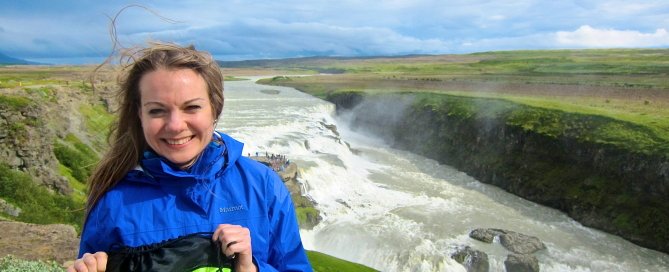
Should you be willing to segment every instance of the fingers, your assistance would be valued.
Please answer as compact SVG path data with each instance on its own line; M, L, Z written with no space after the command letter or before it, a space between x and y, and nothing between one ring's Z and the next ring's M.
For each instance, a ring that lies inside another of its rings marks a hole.
M108 261L108 257L107 253L103 252L96 252L94 255L96 259L97 263L97 271L106 271L107 261Z
M221 243L222 247L222 253L229 258L236 259L237 266L252 267L254 266L252 260L252 253L251 238L249 229L238 225L221 224L217 228L212 237L213 240Z
M216 241L220 241L223 246L222 250L225 255L229 256L235 253L247 253L244 251L250 251L250 231L246 228L238 225L220 224L214 233L212 239Z
M108 255L104 252L96 252L95 254L85 253L81 258L76 260L72 266L68 267L67 272L98 272L105 271L107 263Z
M228 250L228 249L233 251L234 252L234 250L235 249L230 247L238 243L238 241L231 241L233 242L229 242L226 246L224 250L223 248L224 252ZM229 258L232 259L236 258L235 257L234 253L232 254L230 255L225 255Z

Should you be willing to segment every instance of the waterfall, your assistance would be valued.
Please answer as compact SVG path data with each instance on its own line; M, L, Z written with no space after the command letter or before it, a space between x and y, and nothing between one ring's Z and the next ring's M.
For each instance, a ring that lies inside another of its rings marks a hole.
M467 233L476 228L502 228L538 237L548 248L534 254L539 260L541 271L669 271L669 255L639 247L621 238L585 227L559 211L535 204L492 186L481 183L462 172L432 160L390 147L376 137L353 131L348 127L346 119L334 116L334 105L289 88L257 85L255 76L249 81L226 82L226 103L218 128L244 143L244 153L266 152L285 155L300 168L298 179L308 195L316 201L324 220L311 231L301 231L306 248L367 265L383 271L466 271L450 257L458 247L467 246L488 253L491 271L504 271L504 261L509 252L498 243L487 244L470 238Z

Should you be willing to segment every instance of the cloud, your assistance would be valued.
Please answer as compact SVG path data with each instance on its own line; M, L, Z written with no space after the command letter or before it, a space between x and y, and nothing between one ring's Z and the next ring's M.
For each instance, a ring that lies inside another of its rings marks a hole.
M594 28L588 25L584 25L572 32L560 31L555 34L555 40L557 44L569 47L600 48L627 47L656 47L669 46L669 34L666 29L662 28L657 29L654 33L643 33L638 31L609 29L600 29Z
M165 32L161 35L154 33L153 37L159 39L167 39L177 37L184 43L193 43L199 48L209 51L214 55L228 59L238 59L242 56L248 56L255 55L260 58L276 58L321 55L354 56L417 54L434 54L444 52L449 48L449 44L439 39L431 38L423 39L401 34L389 28L363 26L359 27L347 27L310 22L304 23L287 23L272 19L245 19L227 24Z
M529 49L622 47L668 47L669 3L665 0L634 1L616 0L569 1L548 1L526 0L513 1L451 0L393 0L376 2L353 0L329 1L320 0L250 1L229 0L213 1L200 0L184 1L154 0L147 7L163 16L179 22L170 24L148 10L135 7L125 10L116 23L118 39L125 46L142 45L148 40L160 40L193 45L210 52L221 59L279 58L321 55L351 56L466 53L483 51ZM11 1L0 9L0 52L21 58L80 57L106 56L112 49L108 32L109 18L127 4L120 0L98 1L72 1L64 3L42 0L29 1Z

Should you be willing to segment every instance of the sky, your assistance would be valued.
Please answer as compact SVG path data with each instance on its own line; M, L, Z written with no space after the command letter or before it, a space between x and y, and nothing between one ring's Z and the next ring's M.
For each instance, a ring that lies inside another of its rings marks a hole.
M209 51L217 60L271 59L316 56L392 56L414 54L462 54L475 52L512 50L606 48L669 48L669 0L634 1L630 0L544 0L495 0L359 0L273 0L161 1L77 0L66 1L36 0L0 0L0 53L17 58L53 64L76 64L99 63L112 52L111 19L122 9L115 22L117 42L122 47L143 46L149 41L166 41L186 45L193 44L196 48ZM131 4L138 4L147 8L136 7Z

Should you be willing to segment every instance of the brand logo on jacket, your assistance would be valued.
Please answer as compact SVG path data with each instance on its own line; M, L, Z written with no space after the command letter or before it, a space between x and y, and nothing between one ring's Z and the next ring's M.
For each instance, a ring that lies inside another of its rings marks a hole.
M231 212L240 211L244 209L243 205L240 204L240 205L228 207L225 207L219 208L219 212L222 213L226 213Z

